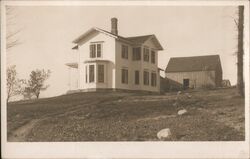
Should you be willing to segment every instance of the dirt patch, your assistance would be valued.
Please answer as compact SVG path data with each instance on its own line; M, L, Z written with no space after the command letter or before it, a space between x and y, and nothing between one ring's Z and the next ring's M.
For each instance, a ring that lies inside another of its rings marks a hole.
M26 138L27 136L35 125L41 120L38 119L34 119L24 125L18 128L14 131L13 132L8 139L9 142L21 142L26 141Z

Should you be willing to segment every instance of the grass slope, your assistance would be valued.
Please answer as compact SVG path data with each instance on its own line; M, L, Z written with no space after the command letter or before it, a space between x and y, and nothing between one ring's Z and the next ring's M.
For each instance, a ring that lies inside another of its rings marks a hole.
M24 130L26 126L30 129L20 141L157 141L156 133L164 128L170 128L173 136L170 140L177 141L235 141L244 140L244 99L237 96L235 89L218 89L220 90L202 91L191 92L192 97L188 98L183 94L181 96L180 107L187 109L188 115L176 116L178 109L173 104L176 100L176 93L170 93L163 95L151 95L128 93L108 92L104 93L102 92L82 93L66 95L51 98L27 101L13 102L8 105L7 110L8 139L13 138L20 129ZM31 127L29 123L36 121Z

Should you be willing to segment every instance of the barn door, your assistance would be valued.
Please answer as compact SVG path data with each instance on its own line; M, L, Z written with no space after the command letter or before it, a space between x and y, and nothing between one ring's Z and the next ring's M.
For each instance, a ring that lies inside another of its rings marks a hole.
M183 87L184 89L188 89L189 87L189 79L183 79Z

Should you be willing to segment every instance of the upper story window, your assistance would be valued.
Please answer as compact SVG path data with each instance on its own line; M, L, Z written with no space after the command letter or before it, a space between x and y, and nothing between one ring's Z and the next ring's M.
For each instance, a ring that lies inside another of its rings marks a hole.
M133 59L134 61L141 60L141 48L139 47L135 48L133 48Z
M92 58L101 57L102 55L102 44L98 43L92 43L94 44L90 44L90 58Z
M152 50L151 53L151 63L155 64L156 62L156 56L155 58L156 54L155 51Z
M128 59L128 46L124 45L122 45L122 51L121 49L122 53L122 58L127 59Z
M143 48L143 57L144 61L149 62L149 49L147 48Z

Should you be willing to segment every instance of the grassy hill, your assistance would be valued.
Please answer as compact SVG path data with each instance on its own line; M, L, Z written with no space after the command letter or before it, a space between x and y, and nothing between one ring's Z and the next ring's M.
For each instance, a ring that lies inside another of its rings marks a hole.
M7 109L7 119L8 141L157 141L157 132L165 128L170 128L172 135L170 140L177 141L213 141L217 140L229 141L244 140L244 99L236 95L236 90L232 88L228 89L211 90L207 91L203 90L188 93L193 97L189 98L182 92L178 107L174 106L176 99L176 93L168 93L164 95L155 95L115 92L97 92L72 94L51 98L26 101L13 102L8 104ZM181 117L176 114L180 108L184 108L189 112Z

